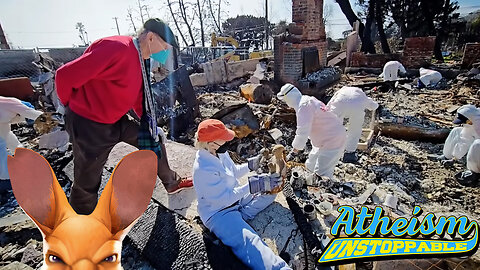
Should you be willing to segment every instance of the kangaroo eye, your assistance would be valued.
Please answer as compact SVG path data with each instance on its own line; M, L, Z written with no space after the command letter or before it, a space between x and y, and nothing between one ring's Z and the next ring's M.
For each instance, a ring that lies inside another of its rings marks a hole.
M48 258L49 262L54 263L64 263L62 259L54 255L49 255Z
M103 261L108 262L115 262L117 260L117 256L116 255L112 255L110 256L105 258Z

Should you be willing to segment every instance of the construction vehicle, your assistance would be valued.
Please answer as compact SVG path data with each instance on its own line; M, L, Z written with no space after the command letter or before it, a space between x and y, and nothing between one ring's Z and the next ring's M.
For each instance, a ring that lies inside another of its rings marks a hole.
M237 40L230 36L224 37L217 37L215 33L211 33L211 47L214 48L215 56L216 59L225 59L228 61L237 61L241 60L240 54L239 56L237 50L239 48L239 44ZM222 46L218 47L219 43L226 43L230 45L232 46L227 46L226 48ZM227 50L227 53L224 52Z
M223 47L218 47L219 43L225 43L231 45L226 48L231 48L232 50L225 54L219 56L218 59L227 59L227 61L235 61L253 59L262 58L270 56L273 56L273 52L269 50L259 51L254 51L250 52L250 48L240 47L240 43L234 38L230 36L217 36L214 32L211 35L211 48L225 48Z

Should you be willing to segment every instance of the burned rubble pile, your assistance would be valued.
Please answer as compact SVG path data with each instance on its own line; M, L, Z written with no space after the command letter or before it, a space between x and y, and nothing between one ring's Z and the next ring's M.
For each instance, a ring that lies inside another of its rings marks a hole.
M335 168L333 180L320 181L318 186L307 185L305 179L309 173L302 165L312 147L308 142L306 148L291 165L287 178L293 192L281 196L288 203L267 208L264 218L271 222L275 219L275 214L301 210L301 222L297 216L288 220L294 229L281 233L289 235L269 235L265 227L259 233L269 245L273 245L278 253L296 269L314 269L313 260L318 256L309 245L325 245L331 237L329 230L338 214L336 210L340 205L366 206L373 208L378 205L384 206L388 215L410 217L414 205L421 205L426 212L434 212L439 215L461 214L473 219L480 218L480 190L476 187L464 187L455 181L454 175L464 167L465 160L450 167L443 166L433 157L440 154L456 110L463 104L480 105L478 89L479 83L474 70L446 81L447 88L443 90L416 89L413 77L394 86L381 84L376 75L363 72L343 74L336 68L326 68L306 75L298 81L310 92L318 90L318 98L327 103L335 91L346 85L357 85L381 105L374 115L366 114L364 128L367 132L361 141L365 144L357 164L341 163ZM177 86L189 90L173 94L169 92L169 85L180 83L178 77L155 84L157 104L169 104L160 108L158 117L169 138L189 145L193 144L196 127L202 120L209 118L219 119L235 132L238 137L224 146L236 162L241 162L265 149L271 149L280 143L288 153L296 130L296 113L274 97L280 87L274 82L273 59L265 59L256 63L255 72L244 72L229 81L203 85ZM64 140L63 132L62 106L55 101L53 68L45 67L44 80L36 84L31 102L38 109L51 114L37 123L15 124L11 128L25 146L38 152L48 160L67 196L73 179L66 171L72 164L73 157L71 144ZM32 268L40 268L42 251L41 236L32 222L22 214L12 194L1 196L0 217L0 267L16 262ZM236 260L212 234L206 233L197 220L186 218L154 201L147 211L157 211L158 220L165 219L188 238L181 245L196 248L196 253L184 247L182 256L194 254L197 258L173 265L179 269L212 269L215 259L210 257L212 251L228 255L223 259ZM155 269L155 265L175 261L170 258L153 261L145 258L177 244L167 243L159 246L154 243L145 243L143 252L138 250L139 244L127 236L123 246L122 263L124 269ZM372 263L357 264L357 269L372 269ZM475 256L468 262L476 267L480 265L480 259ZM260 222L252 221L253 228L262 228ZM104 172L106 179L114 168L107 168ZM196 105L190 106L193 94ZM154 222L148 229L162 224ZM278 238L288 239L282 243ZM175 242L175 233L170 236ZM162 230L169 230L165 225Z
M324 209L335 209L340 205L366 205L372 207L379 205L385 206L393 216L410 216L414 205L420 205L427 211L448 215L452 213L465 214L470 218L477 219L480 213L478 209L480 202L478 188L464 187L454 180L454 175L465 166L465 159L453 167L444 167L432 157L442 154L443 143L450 130L456 109L461 105L466 103L480 105L475 80L466 85L461 74L457 78L446 80L447 90L416 89L412 79L383 92L370 84L362 89L381 105L376 114L375 138L370 142L370 147L362 153L358 164L340 163L335 170L335 181L327 181L318 187L302 185L296 187L296 195L300 205L312 205L324 210L324 226L317 233L325 233L328 229L328 222L334 220L330 212ZM244 104L255 116L260 128L256 130L249 130L248 135L233 141L228 145L228 150L241 161L264 148L270 148L276 144L284 144L289 151L296 129L294 111L281 104L275 99L269 104L247 103L241 96L237 86L223 87L217 87L199 90L208 92L208 96L198 95L203 118L212 117L206 105L215 102L219 109L240 104ZM377 76L364 73L342 75L341 79L335 86L329 87L321 100L326 103L336 90L346 85L361 85L367 82L378 81ZM368 129L371 118L368 113L363 127ZM306 161L306 154L297 159L299 163ZM394 132L387 130L393 125L398 129ZM309 152L311 145L307 145L304 154ZM243 120L254 121L243 115ZM231 128L235 129L235 123L229 123ZM414 137L407 134L416 131Z

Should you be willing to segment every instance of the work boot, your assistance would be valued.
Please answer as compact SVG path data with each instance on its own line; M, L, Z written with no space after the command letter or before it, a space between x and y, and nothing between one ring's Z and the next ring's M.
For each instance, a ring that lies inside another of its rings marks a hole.
M469 170L466 171L457 173L455 176L456 180L462 185L470 187L475 186L477 185L480 178L480 173L476 173Z
M357 152L345 152L342 161L345 163L356 163L358 161L358 157L356 153Z

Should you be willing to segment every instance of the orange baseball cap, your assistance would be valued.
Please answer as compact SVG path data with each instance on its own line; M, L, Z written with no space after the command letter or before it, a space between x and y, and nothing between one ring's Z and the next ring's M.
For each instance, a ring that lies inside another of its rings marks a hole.
M198 141L203 142L211 142L217 140L231 141L235 137L235 133L231 130L226 127L221 121L214 119L208 119L203 121L199 124L197 134L198 132Z

